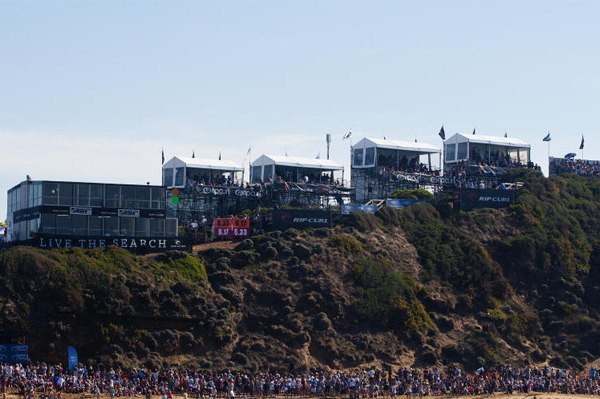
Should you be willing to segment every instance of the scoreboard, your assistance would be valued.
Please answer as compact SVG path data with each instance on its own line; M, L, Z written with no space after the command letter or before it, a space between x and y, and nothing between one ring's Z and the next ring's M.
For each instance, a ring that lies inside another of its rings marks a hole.
M216 239L216 237L246 238L250 236L250 219L226 218L215 218L213 225L213 235Z

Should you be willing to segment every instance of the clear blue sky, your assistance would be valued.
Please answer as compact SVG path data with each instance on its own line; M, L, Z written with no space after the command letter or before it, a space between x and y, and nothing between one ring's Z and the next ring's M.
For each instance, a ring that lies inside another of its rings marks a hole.
M331 159L349 165L349 142L340 138L351 129L355 141L365 136L430 143L442 147L437 133L443 123L447 134L476 130L480 134L517 137L532 143L533 160L547 170L548 147L541 139L551 131L550 156L579 151L581 135L585 133L584 159L600 159L597 128L600 86L600 1L454 1L450 0L392 1L292 1L165 1L0 1L0 136L3 152L0 179L0 214L6 210L6 190L24 180L27 174L36 179L160 184L162 146L167 159L174 155L216 159L220 150L224 158L241 162L251 144L253 160L263 153L312 157L325 153L325 133L332 133Z

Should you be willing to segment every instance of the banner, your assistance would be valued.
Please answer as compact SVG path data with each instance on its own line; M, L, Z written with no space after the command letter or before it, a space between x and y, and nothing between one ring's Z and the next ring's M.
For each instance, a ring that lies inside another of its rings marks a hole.
M77 352L75 348L71 346L68 346L68 360L69 370L71 371L78 366L78 357Z
M456 185L456 178L452 177L432 176L428 175L416 174L412 174L398 173L394 175L398 181L409 182L420 184L441 185Z
M273 212L273 229L283 231L289 228L302 229L310 228L331 227L331 212L327 211L293 210L278 210Z
M1 344L0 345L0 363L10 363L14 364L18 363L25 364L29 362L28 355L28 345Z
M360 211L369 213L374 214L377 212L377 206L375 205L350 204L343 204L342 206L341 213L345 215L347 215L351 213L352 212Z
M213 237L229 237L233 238L240 237L250 237L250 219L232 218L215 218L213 225Z
M413 204L423 202L427 202L426 200L422 200L402 199L387 199L386 202L386 206L396 209L401 209Z
M502 208L507 207L514 202L514 190L488 189L460 189L460 196L461 210L466 211L478 208Z
M192 237L102 237L42 235L34 239L23 241L22 244L46 249L57 248L64 248L69 249L77 247L84 249L105 248L109 246L116 246L140 254L159 252L164 252L172 250L191 252L192 248Z

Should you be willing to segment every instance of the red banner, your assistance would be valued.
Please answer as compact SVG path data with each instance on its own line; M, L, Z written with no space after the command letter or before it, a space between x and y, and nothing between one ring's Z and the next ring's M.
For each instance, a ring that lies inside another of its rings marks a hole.
M223 218L214 219L213 228L213 233L214 237L241 237L241 238L250 236L250 219L239 219Z

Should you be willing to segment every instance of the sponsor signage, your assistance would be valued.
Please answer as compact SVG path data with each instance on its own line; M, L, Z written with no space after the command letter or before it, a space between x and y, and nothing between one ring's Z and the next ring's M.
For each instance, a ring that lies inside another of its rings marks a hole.
M423 202L428 202L425 200L421 200L401 199L387 199L386 202L386 206L396 209L401 209L413 204Z
M118 216L121 217L132 217L139 218L140 216L140 210L134 209L118 209Z
M70 207L70 212L68 212L72 215L92 215L92 208L88 207L72 206L74 207Z
M28 353L28 345L1 344L0 345L0 363L10 363L14 364L18 363L25 364L29 362Z
M289 228L303 229L310 228L331 227L331 211L318 211L296 210L278 210L273 212L272 222L273 220L273 228L276 230L285 230Z
M352 212L360 211L369 213L374 214L377 212L377 206L375 205L350 204L349 204L343 204L342 207L342 211L341 209L342 214L347 215L351 213Z
M488 189L461 189L460 196L461 210L467 211L478 208L502 208L507 207L514 202L514 190Z
M165 209L135 209L103 208L76 206L42 206L40 207L32 208L28 209L26 214L22 214L18 221L31 219L37 217L41 214L72 215L97 216L133 217L158 218L164 218L166 214Z
M425 184L438 185L451 186L456 184L456 178L452 177L432 176L428 175L414 174L407 174L399 173L394 175L398 181L406 182L410 182L420 184Z
M250 219L243 219L235 218L231 219L225 218L218 218L214 219L213 228L213 237L229 237L234 238L239 237L244 238L250 236Z
M201 186L196 188L196 190L205 195L224 196L247 197L253 197L258 198L263 196L261 191L250 190L238 188L223 187Z
M187 237L92 237L70 236L57 236L43 235L23 243L45 249L60 248L64 248L68 249L75 248L89 249L100 248L105 248L109 246L115 246L129 250L136 253L142 253L163 252L173 250L177 250L191 252L192 246L191 238Z

